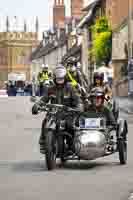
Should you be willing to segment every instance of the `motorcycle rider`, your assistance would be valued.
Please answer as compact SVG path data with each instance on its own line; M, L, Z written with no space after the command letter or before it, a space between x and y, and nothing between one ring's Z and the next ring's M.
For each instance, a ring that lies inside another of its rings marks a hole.
M112 91L108 84L106 83L104 83L104 73L100 72L96 72L95 71L94 76L93 78L94 82L91 88L91 89L97 87L102 87L104 89L105 95L107 98L112 98Z
M108 109L109 108L104 105L105 94L104 89L100 88L102 87L96 87L98 88L93 88L90 93L90 102L91 102L90 104L86 104L85 107L85 112L89 112L89 113L93 112L99 114L101 114L105 116L107 121L107 125L109 125L110 127L110 125L115 127L116 125L116 121L114 117L113 112Z
M88 88L88 86L89 85L85 84L85 82L84 78L82 74L77 66L77 63L76 58L72 57L68 59L67 64L67 74L66 79L72 86L74 88L78 90L82 98L84 98L85 97L87 92L86 92Z
M39 84L40 96L43 96L44 92L44 82L48 80L49 79L48 72L48 65L46 65L42 64L42 70L43 71L39 72L38 77Z
M79 85L78 84L82 85L82 82L81 77L78 71L77 70L76 65L77 63L75 58L73 57L72 57L68 59L67 64L67 77L66 77L68 82L70 82L73 88L74 86L75 88Z
M112 109L112 111L114 115L116 120L118 119L119 113L119 107L118 102L114 99L113 98L112 90L109 85L108 83L104 83L104 73L100 72L95 72L94 75L94 84L90 87L93 88L100 87L104 89L105 96L105 100L104 102L105 106L109 108L111 111Z
M44 105L50 101L51 99L51 103L56 104L60 104L65 105L69 107L80 109L79 104L80 106L80 99L79 95L75 89L66 81L66 69L63 65L59 65L55 70L55 77L54 81L55 85L49 88L48 87L48 91L47 95L42 97L39 102L35 103L33 107L32 108L32 114L37 114L40 107ZM39 142L40 146L40 151L41 153L45 153L45 140L47 132L45 125L47 121L47 116L46 116L42 124L42 130ZM72 133L72 128L73 115L72 117L70 114L69 119L66 120L67 127ZM69 146L71 146L71 142L73 141L69 141ZM62 115L63 117L63 112Z
M54 85L53 77L54 79L52 71L49 71L48 75L49 77L49 83L50 85Z
M88 80L86 76L81 70L81 65L79 61L77 64L77 70L82 77L83 79L83 83L82 83L87 91L88 91L88 84L89 86Z

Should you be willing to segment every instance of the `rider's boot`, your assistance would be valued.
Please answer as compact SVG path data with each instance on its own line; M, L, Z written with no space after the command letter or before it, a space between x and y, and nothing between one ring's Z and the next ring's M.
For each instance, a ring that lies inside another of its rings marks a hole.
M41 134L39 141L40 149L40 153L45 154L45 140L42 136Z

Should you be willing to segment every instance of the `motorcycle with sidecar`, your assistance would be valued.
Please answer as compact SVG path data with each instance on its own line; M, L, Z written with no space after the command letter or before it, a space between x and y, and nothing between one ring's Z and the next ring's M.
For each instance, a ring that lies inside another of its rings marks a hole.
M47 130L45 147L46 151L45 153L46 163L48 170L53 170L56 166L56 160L59 159L61 160L62 164L68 160L94 160L98 158L108 156L117 152L118 151L120 164L126 164L127 160L127 138L128 128L127 121L122 119L118 120L116 127L112 127L107 125L105 117L101 114L91 113L84 113L66 106L57 104L47 104L39 109L42 111L47 112L47 118L45 126L45 131ZM66 128L66 116L68 119L71 114L73 120L72 124L73 134L69 133ZM70 149L67 140L71 140L72 142L71 151Z

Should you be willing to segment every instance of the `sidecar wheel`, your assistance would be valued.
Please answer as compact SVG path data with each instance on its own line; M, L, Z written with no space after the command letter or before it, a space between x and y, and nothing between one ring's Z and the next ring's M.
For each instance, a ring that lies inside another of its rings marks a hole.
M60 159L62 164L65 164L66 160L64 157L60 157L62 158Z
M118 143L118 148L119 156L120 164L123 165L127 163L127 145L126 141L122 140L119 140Z
M48 131L46 138L46 151L45 155L46 159L46 163L48 170L52 170L55 169L56 165L56 161L57 147L57 141L55 136L53 132L52 131Z

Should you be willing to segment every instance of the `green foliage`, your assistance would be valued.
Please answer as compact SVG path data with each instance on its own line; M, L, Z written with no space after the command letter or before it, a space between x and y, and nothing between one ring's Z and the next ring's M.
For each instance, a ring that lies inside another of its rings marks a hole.
M92 26L92 30L94 34L105 32L106 32L110 31L111 33L111 27L109 26L108 19L106 17L102 17L100 18L96 21L95 25Z
M112 49L112 34L111 27L109 26L107 18L103 17L99 18L94 26L92 26L92 33L93 35L92 48L90 52L97 64L100 65L103 61L106 62L109 60L110 60Z

